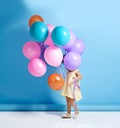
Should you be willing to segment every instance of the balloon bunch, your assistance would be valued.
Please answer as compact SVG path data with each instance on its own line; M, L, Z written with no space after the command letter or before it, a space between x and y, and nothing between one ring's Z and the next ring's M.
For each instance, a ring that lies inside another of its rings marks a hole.
M28 70L33 76L38 77L42 76L46 73L47 69L46 63L54 67L58 67L63 63L65 67L69 70L74 70L78 68L80 66L81 62L81 55L84 51L84 44L80 39L76 38L76 37L73 31L68 30L66 27L62 26L55 26L51 24L48 24L46 25L43 18L42 17L38 15L33 15L29 20L29 24L31 37L36 41L29 41L24 44L23 49L23 53L26 58L30 59L30 61L28 65ZM56 78L52 73L53 77L51 78L51 75L48 79L48 82L52 89L55 90L59 90L60 88L61 87L55 88L52 86L53 84L52 82L54 81L58 84L62 86L63 84L64 79L60 76L57 74L56 73ZM65 54L63 54L62 50L66 51L65 52ZM61 84L58 83L62 82L61 83ZM44 56L44 60L43 58ZM54 79L52 79L53 78L54 77ZM59 81L58 79L59 77Z

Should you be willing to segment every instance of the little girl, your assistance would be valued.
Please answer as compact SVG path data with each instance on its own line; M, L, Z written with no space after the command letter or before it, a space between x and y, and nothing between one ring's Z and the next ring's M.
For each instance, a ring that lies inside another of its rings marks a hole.
M71 107L73 107L75 111L74 116L74 118L78 118L77 117L79 113L78 107L77 106L75 102L76 101L74 100L79 101L82 97L79 85L81 78L82 80L82 76L79 71L80 70L68 70L65 82L61 95L66 97L67 107L67 113L61 117L64 118L71 118Z

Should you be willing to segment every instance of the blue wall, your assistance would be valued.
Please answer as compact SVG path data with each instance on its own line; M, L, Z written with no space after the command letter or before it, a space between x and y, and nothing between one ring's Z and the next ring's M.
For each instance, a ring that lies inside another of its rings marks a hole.
M83 79L81 82L81 87L83 95L83 100L79 103L81 110L120 110L120 44L120 4L120 0L103 0L99 1L95 0L79 0L73 1L63 0L59 1L53 0L42 1L28 0L2 0L0 3L0 110L53 110L51 109L60 110L65 110L65 99L60 96L60 92L53 91L48 87L47 82L47 78L50 74L55 72L57 70L49 66L46 76L40 78L36 78L30 75L27 70L27 65L29 61L23 56L22 52L22 48L25 42L29 40L32 40L30 36L29 31L27 24L29 17L34 14L39 14L45 19L46 23L50 23L56 25L63 25L74 31L78 37L85 41L86 49L82 57L83 61L80 67L80 70L83 75Z

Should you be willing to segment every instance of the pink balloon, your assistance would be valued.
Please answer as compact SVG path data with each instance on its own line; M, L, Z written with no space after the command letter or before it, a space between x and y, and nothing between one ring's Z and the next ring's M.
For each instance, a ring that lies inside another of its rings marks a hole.
M47 24L47 26L49 30L50 34L52 32L55 27L55 26L51 24Z
M41 48L40 47L37 43L33 41L28 41L30 42L25 43L23 47L23 53L26 58L31 59L38 57L40 57L41 52Z
M43 76L46 72L47 68L45 63L44 62L44 61L38 58L33 58L29 63L28 65L28 69L31 75L32 74L34 76L38 77Z
M44 58L47 63L52 66L56 67L60 66L61 63L63 59L63 55L61 49L56 46L51 46L47 48L44 53Z
M54 28L54 25L50 24L47 24L48 29L49 33L47 38L44 44L49 46L53 46L54 44L51 38L51 34Z

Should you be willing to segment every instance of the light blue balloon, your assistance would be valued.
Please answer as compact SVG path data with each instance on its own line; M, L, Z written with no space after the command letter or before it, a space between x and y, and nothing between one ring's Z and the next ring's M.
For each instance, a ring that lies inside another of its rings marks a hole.
M34 22L30 28L30 33L31 35L36 41L43 42L45 41L48 35L48 27L44 24L46 23L40 22L35 22L35 24Z
M51 34L53 42L57 45L63 46L67 44L69 42L70 38L70 32L66 27L62 26L57 26L57 28L56 26L52 32L52 36Z

